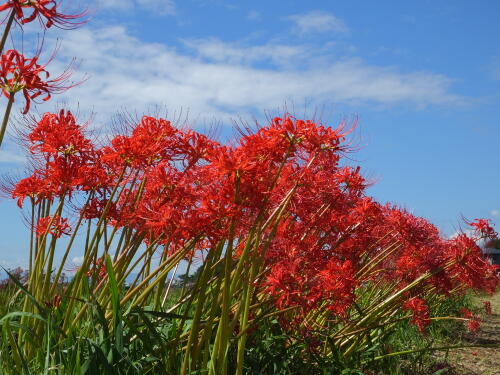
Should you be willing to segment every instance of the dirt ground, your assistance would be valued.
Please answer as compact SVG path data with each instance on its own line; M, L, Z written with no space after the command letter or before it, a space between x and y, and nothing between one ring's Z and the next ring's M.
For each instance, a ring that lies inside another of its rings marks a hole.
M487 298L478 298L478 305L482 306L484 301L491 301L493 315L483 315L484 319L479 330L475 334L465 333L461 339L465 344L476 344L499 345L495 348L466 348L453 351L449 353L446 362L452 365L454 373L462 375L500 375L500 290L494 296Z

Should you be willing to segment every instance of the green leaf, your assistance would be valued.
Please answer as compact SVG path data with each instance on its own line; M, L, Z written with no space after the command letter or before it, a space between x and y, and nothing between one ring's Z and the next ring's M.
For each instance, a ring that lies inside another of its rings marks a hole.
M120 294L118 289L118 285L116 280L116 276L110 256L107 253L106 258L106 263L108 275L109 282L109 286L111 293L111 297L113 313L114 328L115 334L116 348L119 354L123 353L123 324L121 319L120 310Z

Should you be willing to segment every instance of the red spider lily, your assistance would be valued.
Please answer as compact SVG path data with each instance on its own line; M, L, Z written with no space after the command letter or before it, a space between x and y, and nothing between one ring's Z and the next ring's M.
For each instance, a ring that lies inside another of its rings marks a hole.
M95 191L100 194L107 192L110 184L113 179L113 175L106 171L100 161L101 154L94 147L90 139L86 137L82 126L77 124L71 112L63 110L56 114L46 112L40 120L28 125L32 131L25 137L33 158L33 164L36 168L31 176L21 180L10 189L6 189L17 202L19 207L22 207L24 200L29 197L35 205L43 199L52 200L65 194L71 195L74 190L89 191Z
M172 150L172 143L176 142L177 131L171 126L170 121L162 119L158 120L151 117L144 116L139 123L134 129L131 136L121 135L116 136L111 142L111 147L105 147L103 157L106 162L115 166L130 165L136 167L144 167L152 165L162 160L170 160L169 150Z
M86 274L89 278L93 276L99 278L97 279L102 279L107 275L107 271L106 264L104 258L105 257L101 257L97 259L96 258L95 264L89 268L89 269Z
M475 319L469 319L467 323L467 327L470 332L476 332L480 327L480 321Z
M23 179L18 182L11 191L11 195L13 199L17 199L17 205L22 208L24 200L28 198L32 199L33 203L36 204L42 199L48 199L49 201L53 200L53 199L56 194L55 187L48 181L39 174L39 172L35 172L32 176Z
M37 237L42 236L49 232L53 237L60 238L63 234L68 236L71 232L71 228L68 223L68 220L57 215L52 216L48 216L41 218L38 222L36 226L36 231Z
M492 315L493 314L492 310L491 303L490 301L484 301L483 304L484 309L486 314L488 315Z
M413 314L411 321L414 325L416 325L420 332L424 332L426 327L430 324L430 316L429 309L427 305L423 299L417 297L413 297L404 303L403 308L407 310L412 310Z
M101 217L108 202L107 200L101 199L93 198L85 208L81 210L82 217L88 220L97 218ZM114 202L110 202L107 212L107 217L115 220L117 216L116 205Z
M323 270L319 274L320 281L318 286L323 294L323 298L329 301L336 301L336 304L329 304L328 309L338 315L343 315L355 299L354 290L358 282L357 281L354 276L354 270L350 261L340 262L335 259L331 259L326 264Z
M487 263L474 239L463 234L453 239L442 238L437 228L426 220L415 216L396 206L380 204L366 194L367 182L358 167L346 167L342 162L343 154L349 150L344 140L344 128L335 130L311 121L301 121L287 115L274 119L255 133L246 135L232 145L222 145L194 131L177 129L167 120L144 116L130 133L116 136L109 145L99 149L93 146L69 111L56 114L45 114L32 128L28 138L32 158L41 161L34 176L19 183L12 193L20 205L26 197L36 200L71 194L80 194L90 199L85 208L76 207L86 221L101 217L107 207L106 223L135 234L149 243L157 239L167 255L195 238L198 242L188 257L227 240L233 225L236 250L234 256L240 256L251 227L279 207L292 191L280 222L263 229L263 243L255 251L263 257L264 271L256 287L281 309L292 307L294 312L280 319L288 327L296 328L312 310L320 308L333 316L345 318L356 301L355 288L372 282L393 285L396 292L423 275L430 275L418 286L444 294L465 287L492 292L498 284L494 266ZM422 298L411 298L403 307L413 312L412 321L422 332L430 321L428 307ZM384 254L383 260L371 272L359 273L373 258ZM119 183L123 191L111 200L109 192ZM106 272L102 259L90 272ZM395 250L385 256L383 251L392 246Z
M194 132L188 131L184 133L174 128L168 120L162 119L158 119L148 116L144 116L133 130L131 136L123 135L118 135L111 142L111 147L105 147L103 158L106 162L116 166L122 165L129 165L134 167L143 168L156 165L160 162L167 162L172 160L183 162L185 167L192 166L202 158L206 157L207 150L213 148L216 143L204 136Z
M59 308L61 304L62 298L60 295L55 295L53 299L50 301L45 301L44 303L47 308L52 309L57 309Z
M24 24L31 22L38 18L40 24L48 28L54 25L57 27L64 29L73 29L83 24L85 21L80 20L87 15L87 11L75 14L66 14L59 12L57 8L62 2L58 2L54 0L8 0L0 6L0 12L11 8L14 13L17 20ZM25 12L32 12L26 16Z
M58 114L50 113L45 113L32 130L28 137L28 139L31 144L30 150L32 153L39 152L52 156L61 155L80 155L91 154L94 148L90 140L84 136L82 126L78 125L75 118L70 111L61 110Z
M0 69L0 77L2 92L6 97L12 100L15 93L22 91L26 101L26 104L22 114L26 114L29 110L31 101L42 95L46 95L41 100L46 101L50 99L52 94L57 93L61 93L76 85L75 83L64 85L72 73L71 66L67 69L59 76L53 79L49 79L49 72L45 69L53 58L53 55L47 64L41 66L38 62L39 55L32 58L27 58L21 53L15 50L9 50L1 56Z
M463 233L447 243L448 245L445 249L446 258L454 260L454 265L448 270L451 277L459 280L464 285L477 290L483 290L489 293L494 293L499 280L496 274L498 266L490 264L483 255L481 250L476 243L475 238L468 237Z
M460 311L463 318L467 319L467 327L470 332L476 332L480 327L480 322L481 324L480 318L472 313L472 312L465 308L462 308Z
M483 238L494 239L498 237L498 233L494 230L488 219L476 219L472 222L468 223L475 231L475 233L478 237Z

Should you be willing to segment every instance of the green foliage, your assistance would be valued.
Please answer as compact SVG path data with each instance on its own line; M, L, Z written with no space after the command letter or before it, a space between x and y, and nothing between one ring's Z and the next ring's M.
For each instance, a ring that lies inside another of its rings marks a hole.
M185 359L186 336L194 329L204 330L210 310L198 316L195 304L177 304L204 286L211 269L202 267L197 271L195 281L184 292L178 287L171 289L170 296L165 301L166 309L155 310L153 305L134 306L133 300L124 304L120 302L129 289L119 282L112 262L108 255L106 262L109 301L105 306L90 291L88 282L83 284L81 303L87 306L82 319L66 333L60 330L71 305L69 299L63 299L60 305L54 306L37 300L14 275L9 274L11 282L0 291L0 300L5 301L0 321L2 328L0 359L1 375L27 374L148 374L181 373ZM424 336L406 319L393 319L394 323L369 330L368 341L361 339L348 356L332 337L324 347L314 342L314 334L298 337L293 330L285 330L276 318L268 317L249 329L244 355L243 374L308 374L315 375L332 374L355 375L390 374L403 375L428 373L432 357L430 349L438 342L454 337L464 324L453 320L434 320ZM471 295L457 295L430 303L431 316L457 316L461 307L473 305ZM237 372L238 341L229 341L227 349L226 371L230 374ZM370 305L369 297L373 291L367 287L358 289L361 311ZM38 313L20 312L23 295L37 307ZM209 367L188 370L187 374L208 374ZM383 357L386 353L415 350L415 352L397 356ZM217 297L216 290L207 289L205 297ZM213 341L205 344L205 351L213 352ZM177 312L167 312L177 305ZM71 283L66 286L66 290L71 290ZM339 326L331 325L332 332ZM202 352L201 356L206 358L208 354ZM221 273L219 265L216 271Z

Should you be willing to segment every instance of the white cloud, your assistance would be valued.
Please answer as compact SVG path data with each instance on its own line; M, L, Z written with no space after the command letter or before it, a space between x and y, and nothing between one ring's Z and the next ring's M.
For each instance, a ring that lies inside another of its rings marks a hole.
M175 4L173 0L136 0L138 5L148 9L153 12L157 12L161 15L170 14L172 15L176 13L176 9Z
M137 8L142 8L154 13L158 14L163 15L167 14L172 15L176 13L176 9L175 4L173 0L96 0L98 7L118 11L131 10Z
M78 267L82 265L85 258L83 255L81 256L76 256L71 259L70 271L72 271L71 267L74 266L74 267ZM114 257L114 253L108 253L111 259L115 258Z
M281 107L287 101L302 103L306 98L311 105L329 103L392 105L403 103L419 106L459 103L462 99L449 91L451 80L443 75L424 72L401 73L396 69L371 65L358 58L336 60L323 56L321 64L312 63L307 66L294 66L294 61L304 61L301 54L314 61L314 53L307 53L307 46L269 44L260 46L244 47L215 40L190 42L195 54L181 53L170 47L159 43L147 43L132 36L120 25L101 28L83 28L66 34L57 59L51 65L51 72L61 71L73 55L82 58L79 70L89 74L89 80L71 90L62 97L70 104L78 103L83 110L94 109L97 114L108 116L122 108L141 111L152 105L165 105L172 110L183 108L208 117L239 114ZM291 65L273 68L261 62L281 60L290 61Z
M498 66L493 68L493 75L496 80L500 80L500 66Z
M26 269L27 268L27 264L26 260L22 260L18 258L14 259L10 259L8 260L4 259L0 259L0 266L4 268L5 269L10 270L15 269L19 267ZM6 275L0 267L0 279L5 278L7 277L7 273Z
M496 217L500 217L500 211L495 209L496 210L493 210L490 212L491 216Z
M133 0L96 0L96 3L99 8L103 9L112 9L116 11L120 11L133 8L134 3Z
M500 80L500 57L498 56L494 56L496 57L491 58L489 62L485 67L490 77L495 80Z
M73 265L78 266L82 265L83 264L84 256L76 256L78 257L73 257L72 260Z
M3 144L3 149L0 150L0 163L13 163L11 164L24 163L25 161L25 157L23 157L23 156L7 150L5 150L5 144Z
M255 10L252 10L248 12L247 17L249 20L256 21L260 20L262 16L261 17L261 13Z
M222 62L232 64L247 64L257 62L269 61L279 66L290 65L290 61L296 62L300 59L304 59L307 51L305 46L277 44L269 43L264 45L248 46L243 47L234 43L227 43L215 38L210 38L206 39L192 39L184 40L185 45L196 51L198 55L216 62Z
M297 28L299 33L303 34L310 33L322 33L331 31L341 33L348 33L349 30L345 23L331 14L326 12L315 10L317 11L311 11L307 13L289 16L288 19L294 22Z

